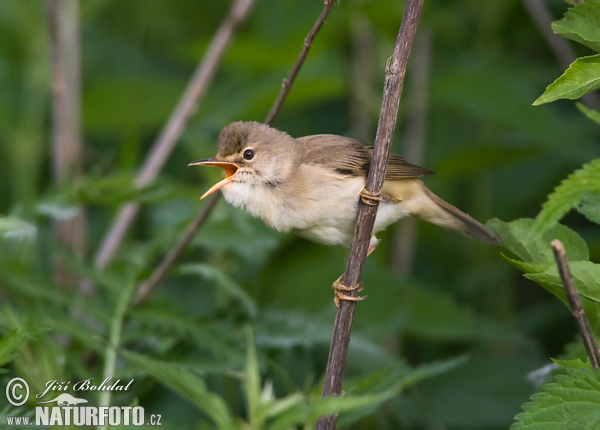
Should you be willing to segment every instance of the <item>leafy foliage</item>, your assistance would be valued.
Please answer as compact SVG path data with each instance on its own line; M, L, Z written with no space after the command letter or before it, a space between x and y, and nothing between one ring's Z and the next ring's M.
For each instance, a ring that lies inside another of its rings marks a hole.
M556 381L545 385L541 392L532 396L532 401L522 405L525 411L515 416L518 422L511 426L511 430L530 429L590 429L597 428L600 423L600 370L583 367L579 369L567 369L567 374L557 376Z
M583 44L600 53L600 2L597 0L588 0L584 2L579 2L579 4L569 10L562 19L557 21L552 24L552 28L556 34Z
M596 159L585 165L581 169L577 170L570 175L548 196L548 200L544 204L542 210L536 219L536 223L531 228L531 236L537 235L543 232L552 226L566 214L572 208L578 207L584 197L586 198L585 208L583 210L587 212L593 212L593 202L590 206L590 197L591 193L597 193L600 188L600 159Z
M498 250L424 224L418 224L416 246L410 245L410 234L391 228L367 263L364 282L370 298L358 306L348 361L345 397L322 400L320 394L334 316L330 285L344 269L348 250L327 248L274 232L259 221L221 202L179 261L145 303L134 304L136 290L204 205L197 199L219 173L185 167L189 161L214 155L218 131L229 122L264 118L323 3L261 0L230 46L211 85L158 179L147 187L137 188L132 181L232 2L109 0L80 3L83 161L82 178L57 184L53 174L50 47L46 5L40 2L6 2L0 10L0 132L6 144L0 146L0 324L4 382L17 375L29 381L33 393L42 391L46 381L115 378L135 380L130 391L90 397L90 404L137 405L162 414L165 428L261 427L270 428L311 427L318 415L340 409L340 424L364 428L473 428L494 430L509 427L520 404L536 389L525 377L574 341L569 315L554 298L537 291L498 256ZM512 220L534 212L551 185L598 155L595 125L566 104L540 109L530 103L551 78L557 62L522 9L513 2L479 3L460 1L432 3L423 13L419 35L424 43L413 46L396 136L400 144L393 150L419 163L412 150L415 116L425 100L426 125L423 165L439 172L426 183L437 194L481 220L491 216ZM378 118L383 70L397 34L402 12L397 3L350 0L336 4L314 45L274 126L297 136L321 133L341 134L372 143ZM596 193L582 190L556 205L576 207L585 217L564 218L582 237L558 225L543 227L565 242L580 285L588 287L585 309L596 307L595 273L588 260L598 255L599 233L588 224L598 218ZM535 221L497 224L514 263L558 293L548 244L528 236ZM140 215L112 264L102 269L94 267L93 257L120 205L128 200L141 203ZM84 217L83 256L75 255L57 237L56 222ZM567 31L592 42L594 26L583 26L575 15ZM0 417L31 414L32 403L2 410ZM574 7L582 17L591 16L593 8ZM598 112L584 106L581 110L593 119ZM579 349L563 359L584 358ZM426 89L420 89L417 77L426 79ZM398 260L408 243L408 259ZM432 67L420 70L424 57Z
M577 208L589 221L600 223L600 159L595 159L570 175L549 196L536 220L522 219L507 224L495 219L489 224L502 236L504 246L520 259L504 258L525 273L525 277L536 282L553 294L569 307L562 281L555 263L548 256L550 240L557 238L564 243L569 260L569 268L585 312L581 317L589 319L592 333L585 333L586 337L600 337L600 265L589 261L588 247L581 237L573 231L556 223L572 208ZM579 359L553 361L566 370L566 374L558 374L555 381L544 385L541 392L534 394L529 402L522 406L524 411L516 416L516 421L510 429L563 429L596 428L600 423L599 403L600 371L591 367L590 361L584 362ZM600 54L577 59L562 76L549 86L544 94L533 103L537 105L563 98L576 99L600 87ZM577 4L568 12L563 19L553 24L554 32L581 43L600 52L600 0L591 0ZM599 124L597 112L578 102L578 109L590 119Z
M577 58L575 62L571 64L567 71L548 87L542 96L535 101L533 105L539 105L561 99L576 99L599 88L600 88L600 54ZM589 0L580 3L568 11L563 19L552 24L554 32L572 40L579 42L600 53L600 33L599 29L600 19L600 0Z

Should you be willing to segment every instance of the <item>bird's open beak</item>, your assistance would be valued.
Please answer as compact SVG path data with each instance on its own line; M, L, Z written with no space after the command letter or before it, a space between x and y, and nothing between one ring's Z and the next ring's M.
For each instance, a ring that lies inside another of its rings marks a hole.
M226 174L225 178L214 185L206 192L202 195L200 199L202 199L216 191L232 181L235 174L239 170L239 165L229 162L216 161L213 157L212 159L199 160L189 163L188 166L199 165L204 165L218 167L224 170Z

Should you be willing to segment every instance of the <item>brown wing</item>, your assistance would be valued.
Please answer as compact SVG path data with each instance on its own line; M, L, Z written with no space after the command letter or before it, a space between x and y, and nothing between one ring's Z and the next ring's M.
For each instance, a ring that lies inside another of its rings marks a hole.
M358 177L367 177L373 153L373 147L364 144L356 140L340 136L323 134L303 137L295 139L305 147L305 161L310 164L321 165L329 168L339 174ZM395 154L391 154L388 163L386 174L386 180L420 177L434 172L410 163L400 156Z

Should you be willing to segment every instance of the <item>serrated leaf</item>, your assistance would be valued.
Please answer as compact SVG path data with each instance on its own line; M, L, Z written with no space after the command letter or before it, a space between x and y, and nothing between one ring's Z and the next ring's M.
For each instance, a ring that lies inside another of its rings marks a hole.
M228 406L219 396L209 391L204 381L191 371L176 363L172 363L160 361L151 358L140 354L125 350L119 352L139 368L195 405L213 420L219 429L226 429L233 428L233 423Z
M503 246L520 259L525 262L543 263L554 262L554 257L550 242L555 239L560 240L565 247L569 260L573 261L582 260L589 260L589 251L586 243L577 233L565 226L557 224L540 234L531 235L531 233L535 220L528 218L523 218L507 223L497 219L490 220L486 225L499 236L502 242Z
M587 218L591 221L600 224L600 192L593 193L587 193L582 196L581 201L577 209L581 213Z
M581 43L600 53L600 0L588 0L578 4L574 7L569 9L562 19L552 23L552 28L555 33L567 38Z
M531 228L530 238L543 233L553 226L571 209L578 206L583 196L590 192L597 192L600 188L600 159L595 159L574 172L561 182L549 196L547 200L543 205L542 210L535 220L535 224ZM588 259L569 257L572 259Z
M582 103L577 101L576 106L586 117L587 117L596 123L600 125L600 112L597 111L588 107Z
M502 257L510 263L521 270L526 273L539 273L543 272L556 264L553 262L526 262L511 258L507 256L503 253L501 253Z
M593 330L598 333L600 326L600 265L587 261L571 261L569 265L579 294ZM555 265L540 273L525 273L525 277L536 282L556 296L569 307L562 282L557 267Z
M584 362L580 359L566 360L562 360L552 359L553 362L566 369L579 369L581 368L592 369L592 366L589 360L589 359L585 362Z
M597 55L577 58L562 75L546 88L546 91L532 104L535 106L561 99L577 99L584 95L600 88L600 54Z
M533 395L530 402L525 403L522 407L524 411L514 418L518 421L511 426L511 430L515 430L590 429L595 429L600 422L600 370L582 368L580 369L567 369L567 375L558 375L554 381L543 386L542 391Z

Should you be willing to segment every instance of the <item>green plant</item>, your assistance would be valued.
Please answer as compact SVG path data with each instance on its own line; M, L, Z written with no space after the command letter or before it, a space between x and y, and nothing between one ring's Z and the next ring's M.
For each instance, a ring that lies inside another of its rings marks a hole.
M525 277L536 282L569 307L564 288L550 245L551 240L558 239L564 244L575 284L591 327L593 337L600 338L600 264L591 262L587 244L579 234L565 226L557 224L570 210L575 209L593 223L600 224L600 159L594 159L567 177L548 197L536 219L522 219L506 223L496 219L489 222L489 226L496 231L511 256L503 255L506 260L524 272ZM554 380L542 386L540 392L533 395L530 402L523 404L524 412L517 415L512 429L554 428L558 429L595 428L600 422L599 408L600 370L593 368L589 360L582 362L585 351L580 346L577 350L578 358L566 360L554 360L563 370ZM560 99L577 99L600 88L600 54L578 58L533 104L538 105ZM552 25L554 32L581 43L600 53L600 0L589 0L577 4L566 13L565 17ZM598 123L599 113L578 102L578 108L589 118Z

